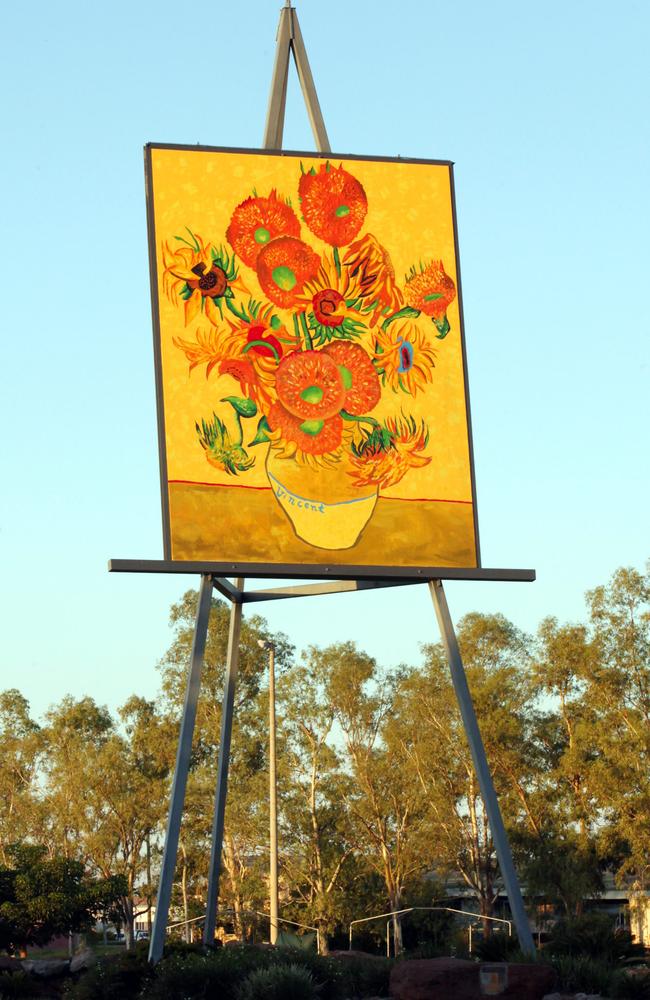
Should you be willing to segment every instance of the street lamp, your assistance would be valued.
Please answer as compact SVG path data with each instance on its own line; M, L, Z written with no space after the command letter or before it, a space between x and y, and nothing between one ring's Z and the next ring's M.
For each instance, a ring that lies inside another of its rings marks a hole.
M277 833L277 791L276 768L276 731L275 708L275 644L268 640L258 640L258 646L269 651L269 802L270 824L270 858L269 881L270 905L270 943L275 946L278 936L278 856Z

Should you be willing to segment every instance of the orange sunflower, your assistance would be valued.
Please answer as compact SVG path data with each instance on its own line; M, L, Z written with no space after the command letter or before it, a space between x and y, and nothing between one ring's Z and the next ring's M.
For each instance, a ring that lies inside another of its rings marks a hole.
M341 445L343 430L343 422L339 415L335 414L327 418L319 418L313 417L305 419L290 413L279 401L272 406L268 415L268 423L272 431L277 431L283 441L292 443L301 452L309 456L319 456L336 450Z
M205 364L207 378L216 366L219 374L231 376L238 381L242 394L257 403L262 409L275 401L277 397L274 390L277 348L282 351L278 337L287 332L282 328L277 329L267 327L268 313L262 310L254 323L232 322L229 318L227 326L203 328L199 326L196 331L194 340L186 340L177 337L173 339L174 345L184 353L189 362L190 371L196 367Z
M382 381L396 391L400 389L414 396L428 384L432 382L436 354L425 335L415 322L408 320L397 320L389 325L386 330L380 328L376 334L376 345L374 359L375 365L382 377Z
M431 317L439 330L443 336L448 332L449 326L445 319L446 311L457 293L453 280L446 274L442 260L436 260L424 265L420 264L419 271L413 265L406 277L405 298L408 305L417 310ZM442 334L443 326L447 327L444 334Z
M300 237L300 223L293 209L285 202L279 198L274 188L267 197L250 197L236 207L226 232L226 237L236 254L251 268L255 268L258 256L262 248L275 239L282 236Z
M353 470L350 474L356 486L378 485L380 489L385 489L398 483L411 468L422 468L430 463L432 459L421 454L428 445L429 435L425 424L416 422L413 418L405 417L396 419L388 417L384 429L375 428L371 431L365 431L363 439L360 444L353 444L350 460Z
M347 271L338 266L331 251L326 251L322 257L318 273L304 285L300 307L307 312L310 331L313 341L316 346L329 341L334 337L353 338L363 333L367 328L361 320L359 310L362 294L360 282Z
M293 352L282 360L276 370L275 387L280 401L288 412L302 420L309 419L325 420L337 413L342 408L346 392L342 376L336 361L325 353L313 351Z
M260 250L257 259L256 268L259 282L263 290L270 300L282 308L291 309L300 302L304 284L315 276L320 266L320 257L306 244L293 236L282 236L269 243Z
M349 414L358 415L370 412L380 400L381 390L379 379L371 360L364 349L360 345L346 341L334 341L324 348L322 353L333 359L338 367L345 390L343 407Z
M335 247L345 246L353 240L360 230L367 214L368 204L365 192L360 182L341 165L337 168L328 162L320 166L318 173L313 167L301 176L299 184L299 193L303 217L306 224L313 233L327 243Z
M342 268L359 287L359 296L362 301L362 307L366 309L374 306L374 311L370 321L370 326L374 326L383 310L398 311L403 303L403 296L395 281L395 273L389 253L372 234L367 234L348 247L342 261Z
M163 290L172 303L176 305L183 299L186 326L202 312L215 325L223 319L222 301L227 301L234 297L234 291L247 292L246 287L238 276L238 271L234 261L222 247L217 248L192 232L188 228L189 240L184 237L176 236L177 246L168 241L162 244L163 271L162 278Z

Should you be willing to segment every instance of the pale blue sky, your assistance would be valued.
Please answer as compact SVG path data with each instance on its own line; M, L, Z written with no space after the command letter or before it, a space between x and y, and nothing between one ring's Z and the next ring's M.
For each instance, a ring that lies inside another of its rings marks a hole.
M552 0L537 6L512 0L390 3L383 0L298 0L297 8L334 152L454 159L483 563L487 566L536 567L537 584L447 584L451 613L500 610L530 630L548 613L573 620L583 614L583 590L604 581L619 564L641 566L650 552L648 533L648 278L649 270L648 57L650 5L634 1ZM0 157L2 324L2 477L0 535L2 632L0 687L19 686L38 714L68 691L116 706L134 691L150 697L157 688L156 662L168 644L168 608L192 579L108 575L108 557L161 558L162 550L142 151L146 141L259 147L261 143L280 0L254 0L238 5L113 0L110 5L36 2L5 7L0 56L3 150ZM419 643L437 637L433 612L424 587L264 606L271 625L287 632L298 646L352 638L386 664L417 658ZM292 73L284 144L287 149L314 149L306 114Z

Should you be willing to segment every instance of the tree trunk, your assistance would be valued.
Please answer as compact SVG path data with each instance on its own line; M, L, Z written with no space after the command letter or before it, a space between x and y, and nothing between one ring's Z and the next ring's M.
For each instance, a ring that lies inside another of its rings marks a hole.
M181 889L185 924L184 925L184 939L187 944L191 943L191 931L189 921L189 907L187 887L187 873L186 852L185 847L181 844L181 852L183 861L182 864Z
M147 913L147 932L150 939L152 932L152 922L151 915L152 899L150 890L152 881L151 866L151 856L150 833L148 831L146 838L146 855L147 877L147 884L148 888L147 901L148 906Z
M124 897L123 909L125 920L124 924L125 944L126 950L132 950L134 946L134 906L132 897Z
M224 835L223 852L224 867L230 883L232 895L233 920L234 932L243 944L245 939L245 932L243 914L240 867L237 859L234 841L231 835L226 831Z

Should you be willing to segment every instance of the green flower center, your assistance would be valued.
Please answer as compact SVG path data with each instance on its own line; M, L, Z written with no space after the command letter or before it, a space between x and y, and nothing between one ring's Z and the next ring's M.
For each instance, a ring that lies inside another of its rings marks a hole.
M349 206L343 204L339 206L335 211L335 215L339 218L345 217L350 214L350 210Z
M270 232L265 228L261 227L256 229L254 233L254 239L256 243L261 244L265 244L269 242L270 238Z
M312 404L316 404L320 403L323 397L324 393L322 388L316 385L312 385L305 388L300 394L300 398L306 402Z
M297 283L297 279L295 274L287 265L281 265L272 270L272 279L279 288L286 291L291 291Z
M338 367L344 387L347 390L351 389L353 384L353 377L351 371L347 367L343 365L339 365Z
M309 419L300 424L300 430L309 435L314 436L318 435L324 427L324 420L318 419Z

